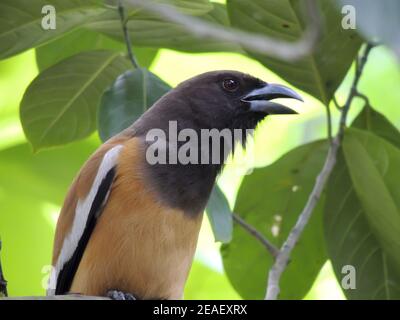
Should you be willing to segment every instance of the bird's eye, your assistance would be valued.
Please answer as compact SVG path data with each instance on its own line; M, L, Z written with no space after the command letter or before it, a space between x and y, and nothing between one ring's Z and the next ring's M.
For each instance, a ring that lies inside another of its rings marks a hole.
M232 92L235 91L239 88L239 82L237 80L233 79L224 79L222 85L225 90L228 91Z

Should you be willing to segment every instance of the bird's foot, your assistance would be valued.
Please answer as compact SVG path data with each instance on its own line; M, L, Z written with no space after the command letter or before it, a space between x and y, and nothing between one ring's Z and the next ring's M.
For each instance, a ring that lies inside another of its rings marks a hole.
M129 293L125 293L121 291L117 290L109 290L107 293L107 297L108 297L113 300L136 300L136 297L133 295Z

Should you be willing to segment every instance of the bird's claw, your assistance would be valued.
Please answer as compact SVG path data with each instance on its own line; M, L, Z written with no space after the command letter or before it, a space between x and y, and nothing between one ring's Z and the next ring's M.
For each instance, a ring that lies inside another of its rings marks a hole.
M129 293L125 293L121 291L117 290L111 290L107 292L107 297L108 297L113 300L136 300L136 297L133 295Z

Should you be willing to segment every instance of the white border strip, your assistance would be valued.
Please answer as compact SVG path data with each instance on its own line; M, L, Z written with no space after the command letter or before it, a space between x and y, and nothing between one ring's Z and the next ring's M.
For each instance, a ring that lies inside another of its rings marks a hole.
M69 234L65 238L56 265L52 270L49 281L49 287L48 285L47 295L54 295L56 287L58 275L67 261L72 257L77 247L79 241L85 229L90 210L101 183L108 173L117 163L119 154L123 146L121 145L117 145L106 152L100 165L98 171L91 188L88 194L84 200L79 199L75 210L75 214L72 227Z

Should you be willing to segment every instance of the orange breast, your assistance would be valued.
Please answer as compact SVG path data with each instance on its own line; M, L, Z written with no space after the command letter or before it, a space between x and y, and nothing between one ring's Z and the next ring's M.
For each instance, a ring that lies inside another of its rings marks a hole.
M108 201L91 237L76 274L70 292L92 295L104 295L110 288L132 293L141 299L157 298L178 299L182 297L184 287L194 254L202 219L202 214L192 217L185 215L182 211L169 208L159 201L157 195L145 179L143 167L144 153L139 140L135 138L125 142L124 147L120 155L116 177Z

